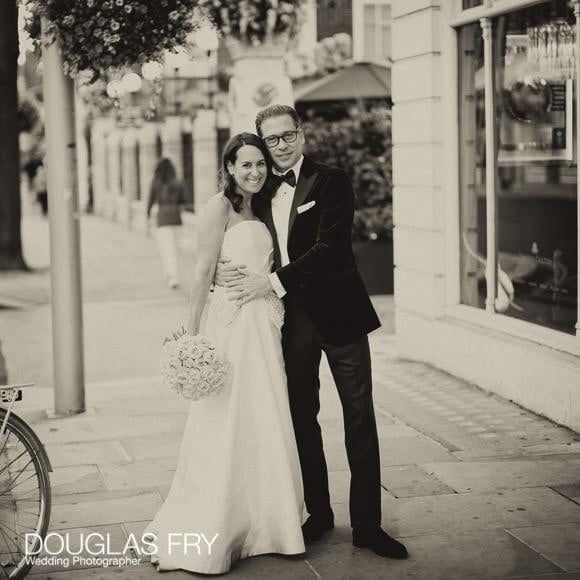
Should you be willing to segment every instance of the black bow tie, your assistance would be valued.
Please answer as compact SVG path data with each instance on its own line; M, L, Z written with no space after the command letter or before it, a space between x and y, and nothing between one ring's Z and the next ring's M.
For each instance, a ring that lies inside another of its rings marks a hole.
M293 170L289 170L289 171L282 175L278 175L276 176L279 181L279 185L281 185L283 181L284 182L288 183L291 187L296 187L296 177Z

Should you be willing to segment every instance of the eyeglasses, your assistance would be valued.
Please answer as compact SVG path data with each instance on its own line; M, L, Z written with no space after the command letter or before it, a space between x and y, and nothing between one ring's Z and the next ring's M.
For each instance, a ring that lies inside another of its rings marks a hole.
M271 148L277 147L281 139L286 143L292 143L296 141L298 136L299 130L295 130L291 131L285 131L281 136L276 135L272 135L264 138L263 140L266 145Z

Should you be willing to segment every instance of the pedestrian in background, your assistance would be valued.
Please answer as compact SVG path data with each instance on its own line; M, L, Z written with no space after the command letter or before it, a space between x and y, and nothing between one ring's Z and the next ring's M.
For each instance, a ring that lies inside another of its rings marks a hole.
M24 165L23 169L27 175L29 180L29 185L30 191L34 193L36 202L39 204L42 215L46 217L48 214L48 199L47 192L46 173L43 160L39 158L33 158Z
M183 184L178 180L173 162L166 158L162 158L157 164L151 185L147 207L147 217L150 217L153 206L157 203L157 217L156 237L165 276L170 288L174 289L178 287L179 282L178 278L177 241L178 228L182 225L181 216L181 207L184 202L184 193Z

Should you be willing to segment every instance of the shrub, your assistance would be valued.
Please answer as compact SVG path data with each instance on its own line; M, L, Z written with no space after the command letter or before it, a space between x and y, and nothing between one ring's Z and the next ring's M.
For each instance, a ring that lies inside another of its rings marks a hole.
M366 112L360 107L353 107L349 112L349 117L338 121L329 122L320 118L313 118L303 124L307 146L307 154L315 160L342 168L349 176L352 182L356 198L356 206L353 230L353 241L361 241L391 238L392 232L392 167L391 144L391 111L386 108L376 108Z

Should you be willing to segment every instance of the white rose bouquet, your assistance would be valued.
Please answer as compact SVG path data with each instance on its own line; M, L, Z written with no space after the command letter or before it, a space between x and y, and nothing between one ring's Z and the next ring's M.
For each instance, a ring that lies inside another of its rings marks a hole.
M208 339L201 335L192 336L183 328L182 328L163 340L163 353L161 361L161 372L163 384L188 399L195 401L221 393L225 386L228 368L228 363L223 353Z

